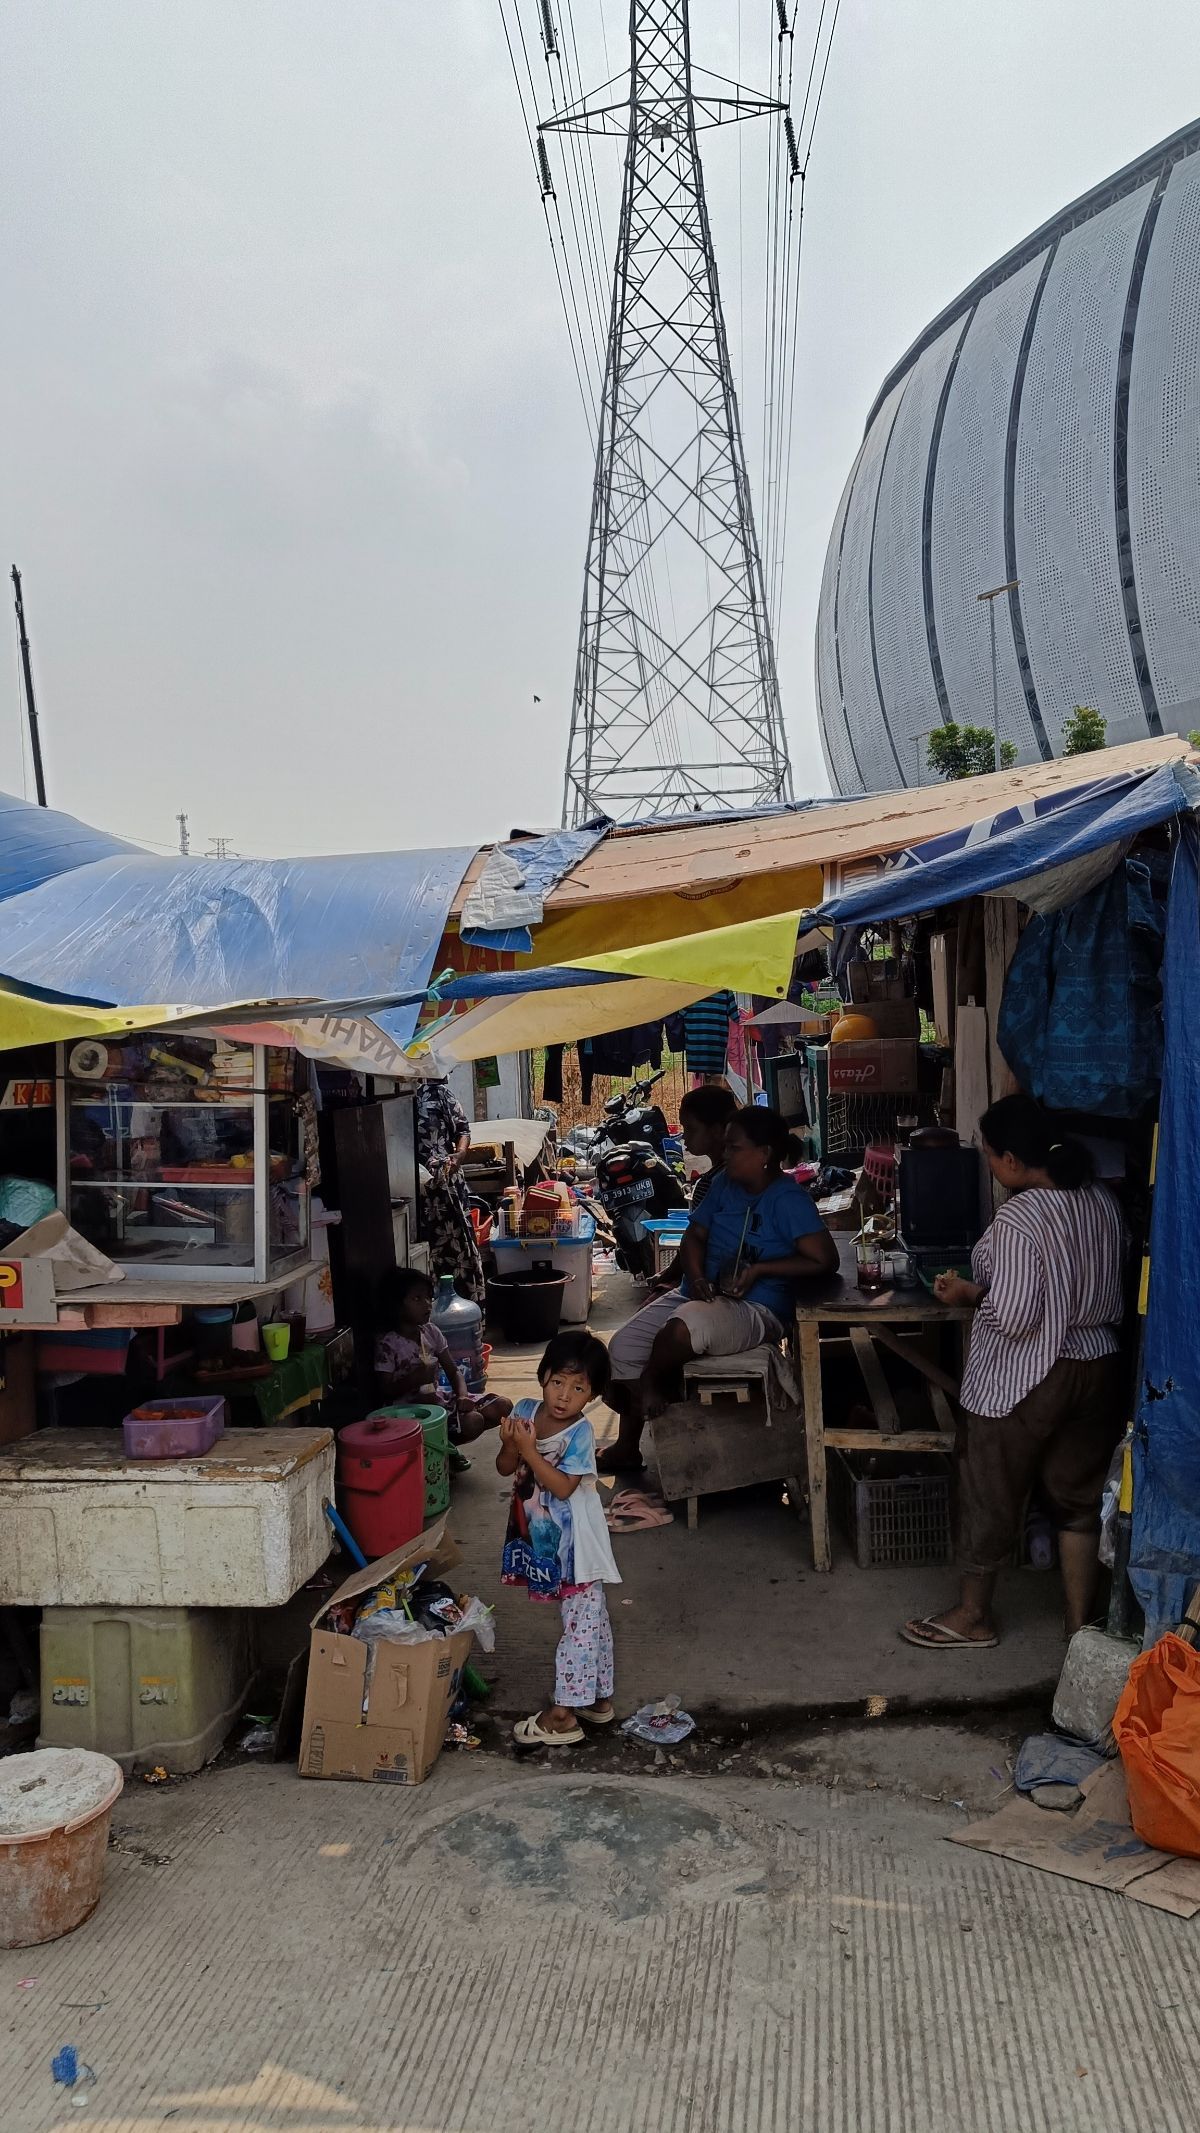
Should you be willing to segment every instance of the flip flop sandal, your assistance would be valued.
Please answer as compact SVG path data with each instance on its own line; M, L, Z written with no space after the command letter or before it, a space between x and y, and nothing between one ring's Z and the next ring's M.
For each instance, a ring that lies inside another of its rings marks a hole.
M451 1446L448 1456L449 1469L452 1474L461 1474L471 1471L471 1461L457 1447Z
M674 1516L662 1501L633 1490L621 1490L604 1513L611 1532L622 1534L664 1527L674 1521Z
M540 1714L535 1714L513 1726L513 1737L518 1745L524 1747L563 1747L580 1743L585 1737L582 1727L577 1724L571 1729L560 1731L552 1731L541 1727Z
M615 1708L611 1708L606 1715L599 1715L589 1710L581 1709L577 1712L577 1716L585 1726L600 1729L606 1728L614 1723L616 1717Z
M995 1635L985 1638L970 1638L941 1624L932 1615L910 1625L904 1625L899 1632L901 1639L912 1646L927 1650L984 1650L997 1647L999 1640ZM930 1631L929 1635L919 1634L923 1630Z

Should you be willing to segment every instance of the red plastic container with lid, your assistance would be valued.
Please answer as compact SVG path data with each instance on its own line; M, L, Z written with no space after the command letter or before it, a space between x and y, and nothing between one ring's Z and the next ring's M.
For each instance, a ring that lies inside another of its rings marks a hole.
M349 1528L369 1561L389 1553L418 1536L424 1528L424 1440L421 1419L418 1415L390 1413L370 1416L343 1429L337 1440L337 1503Z

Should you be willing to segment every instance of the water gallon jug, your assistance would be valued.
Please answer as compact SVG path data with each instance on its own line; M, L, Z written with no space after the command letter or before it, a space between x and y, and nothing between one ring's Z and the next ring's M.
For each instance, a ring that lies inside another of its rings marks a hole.
M438 1281L430 1322L443 1333L454 1361L463 1374L468 1390L474 1394L483 1393L486 1383L482 1355L483 1333L483 1313L477 1304L460 1296L454 1288L453 1276L443 1275Z
M337 1441L337 1501L343 1517L368 1561L386 1555L419 1535L424 1529L424 1438L420 1412L390 1412L370 1416L343 1429Z

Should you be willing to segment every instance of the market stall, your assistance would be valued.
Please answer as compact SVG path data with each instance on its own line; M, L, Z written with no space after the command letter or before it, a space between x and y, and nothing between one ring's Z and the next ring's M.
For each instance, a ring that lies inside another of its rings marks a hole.
M1195 1360L1197 1079L1200 915L1196 819L1200 804L1200 777L1192 763L1181 762L1137 775L1110 775L1023 818L999 815L967 834L913 847L873 880L825 902L816 919L836 931L842 956L874 935L928 944L956 934L959 964L954 1041L955 1124L965 1143L974 1139L981 1110L1016 1083L1090 1139L1099 1171L1119 1194L1133 1238L1144 1329L1132 1382L1133 1511L1130 1580L1145 1614L1147 1638L1181 1617L1200 1564L1200 1399ZM973 936L981 952L964 966L961 946Z

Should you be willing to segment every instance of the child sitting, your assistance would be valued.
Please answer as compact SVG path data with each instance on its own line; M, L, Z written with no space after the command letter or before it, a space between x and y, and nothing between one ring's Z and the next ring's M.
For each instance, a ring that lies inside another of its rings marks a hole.
M515 1727L515 1738L521 1746L566 1746L585 1738L578 1719L598 1728L613 1722L613 1644L604 1593L604 1583L621 1583L597 1489L595 1439L585 1408L608 1390L608 1350L594 1335L581 1331L558 1334L547 1347L537 1370L543 1398L518 1401L502 1425L497 1472L515 1477L502 1569L504 1583L525 1585L531 1599L559 1600L564 1630L556 1654L555 1701Z
M375 1345L374 1364L377 1393L381 1400L392 1402L431 1402L439 1399L438 1378L440 1371L449 1389L448 1408L449 1432L452 1446L473 1441L510 1414L513 1403L496 1395L472 1396L439 1328L430 1323L434 1291L430 1277L418 1268L389 1268L380 1285L377 1316L380 1329Z

